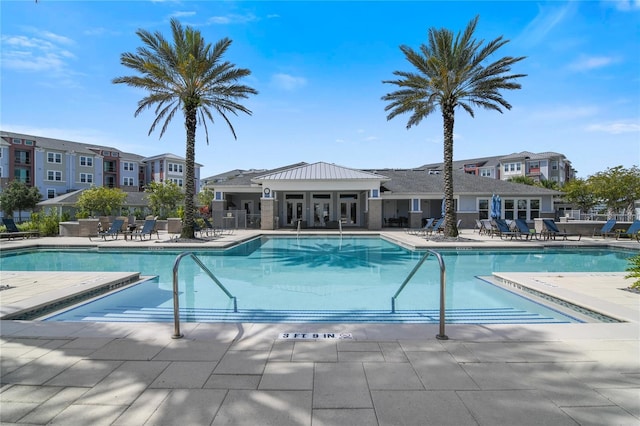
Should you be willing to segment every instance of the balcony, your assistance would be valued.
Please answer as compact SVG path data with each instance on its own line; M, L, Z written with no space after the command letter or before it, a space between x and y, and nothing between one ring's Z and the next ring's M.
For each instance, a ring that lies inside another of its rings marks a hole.
M14 161L14 165L19 166L28 166L32 164L31 159L27 158L28 159L20 158L16 157Z

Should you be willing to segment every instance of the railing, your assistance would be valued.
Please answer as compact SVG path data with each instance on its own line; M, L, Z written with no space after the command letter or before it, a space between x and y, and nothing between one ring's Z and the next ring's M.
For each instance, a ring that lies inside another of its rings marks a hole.
M392 313L395 313L395 300L403 290L418 270L432 253L438 261L440 269L440 294L439 327L439 334L435 337L440 340L447 340L448 338L445 333L445 265L441 255L437 252L429 249L415 266L393 296L391 300L391 307Z
M200 259L190 252L183 252L175 258L173 269L173 294L174 316L174 333L172 338L176 339L184 337L180 332L180 321L178 295L178 267L183 257L190 256L194 261L218 286L229 298L233 299L234 312L237 312L237 300L213 274L202 262Z

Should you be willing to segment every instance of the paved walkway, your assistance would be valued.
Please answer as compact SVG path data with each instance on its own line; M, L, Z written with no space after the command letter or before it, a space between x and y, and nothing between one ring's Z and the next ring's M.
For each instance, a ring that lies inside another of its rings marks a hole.
M504 272L498 278L531 286L603 310L625 322L548 325L447 325L448 340L437 340L438 325L326 324L183 324L184 339L172 339L173 324L55 323L4 320L0 322L0 423L7 424L120 425L424 425L640 425L640 295L619 289L628 285L622 274L517 274ZM19 274L1 272L2 284L26 291L10 300L23 307L42 296L28 280L16 285ZM94 245L80 238L42 238L35 240L2 242L2 249L40 245ZM466 230L464 241L445 244L483 247L528 244L480 237ZM411 246L443 246L399 232L385 232L386 236ZM195 244L220 246L255 235L250 232L240 232L211 242ZM59 291L66 291L88 277L55 278ZM145 243L117 240L98 245L157 245L156 239ZM9 290L0 291L3 314L9 304ZM609 244L584 237L578 245ZM624 246L638 248L638 242L619 242ZM327 338L305 339L314 333ZM172 244L161 234L162 244Z

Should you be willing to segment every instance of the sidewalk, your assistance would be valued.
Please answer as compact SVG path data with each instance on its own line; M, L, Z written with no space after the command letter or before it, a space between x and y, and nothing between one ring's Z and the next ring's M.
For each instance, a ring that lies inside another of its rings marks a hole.
M183 339L171 339L174 324L86 323L50 323L34 321L0 321L0 358L1 362L0 417L1 424L128 425L155 424L178 425L515 425L640 425L640 295L619 289L629 284L618 274L523 274L501 273L502 278L536 286L597 308L626 322L546 325L446 325L447 340L437 340L438 325L330 324L182 324ZM40 238L15 245L87 245L86 239ZM408 245L437 245L399 232L384 234ZM343 334L352 338L289 339L294 333ZM475 246L510 246L513 242L484 239L465 233ZM252 238L248 230L205 244L225 245L232 239ZM159 245L155 242L117 241L98 243L109 246ZM71 275L56 282L62 291L78 283ZM37 293L22 294L22 301L38 297ZM8 301L0 291L3 313ZM583 237L585 245L602 243ZM2 273L2 285L9 281L6 273Z

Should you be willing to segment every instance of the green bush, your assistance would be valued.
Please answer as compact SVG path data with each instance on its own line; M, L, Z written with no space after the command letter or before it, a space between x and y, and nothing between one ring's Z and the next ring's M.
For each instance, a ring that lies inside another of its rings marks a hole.
M48 214L38 213L32 213L30 222L24 224L25 230L38 230L41 236L55 236L59 235L59 223L61 218L58 215L57 209L53 209Z
M630 273L624 277L626 278L636 278L635 282L630 285L631 288L640 289L640 254L628 259L629 264L626 270Z

